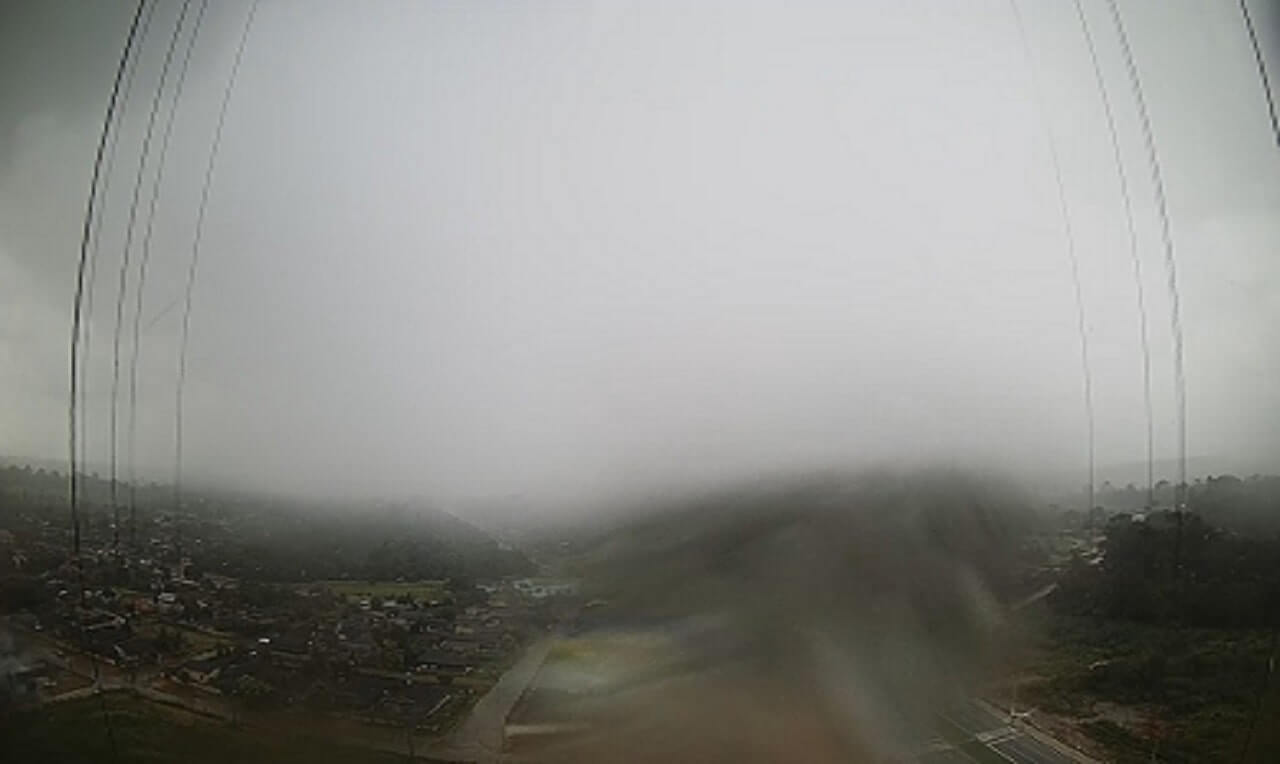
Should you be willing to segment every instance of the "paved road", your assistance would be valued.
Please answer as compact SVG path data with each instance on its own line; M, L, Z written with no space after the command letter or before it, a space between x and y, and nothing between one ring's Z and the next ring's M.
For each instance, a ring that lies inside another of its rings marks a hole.
M954 749L935 751L918 757L922 764L973 764L973 760L970 757L959 751Z
M1019 764L1077 764L1085 759L1058 748L1021 729L1010 726L1007 719L974 700L948 710L944 718L971 738L980 742L1002 759Z
M502 753L506 720L512 709L540 668L556 639L554 636L547 636L529 646L523 655L474 706L469 716L441 748L429 751L429 755L450 759L459 757L478 762L497 761Z
M1062 762L1073 762L1074 759L1029 736L1024 735L993 745L993 748L1013 761L1031 764L1058 764Z
M1041 600L1050 595L1058 589L1058 583L1054 582L1047 585L1020 601L1011 606L1009 610L1017 611L1027 607Z

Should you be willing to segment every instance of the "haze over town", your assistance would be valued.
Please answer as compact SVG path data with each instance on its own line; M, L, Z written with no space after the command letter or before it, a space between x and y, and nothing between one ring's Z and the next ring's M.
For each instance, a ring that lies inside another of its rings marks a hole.
M590 762L1264 762L1280 758L1280 529L1280 129L1267 71L1280 74L1280 6L1263 0L864 2L466 2L295 0L41 0L0 9L0 724L0 748L24 760Z
M1082 480L1087 442L1075 308L1044 122L1057 140L1079 256L1092 365L1099 465L1140 463L1145 456L1139 336L1132 269L1101 103L1072 9L1036 4L1024 12L1036 70L1029 69L1005 2L923 7L891 2L813 4L798 12L758 3L541 5L269 2L260 7L230 107L209 205L192 321L186 446L191 476L292 492L430 496L446 501L508 496L586 503L635 489L722 481L761 473L941 459ZM1276 159L1252 62L1232 5L1180 2L1127 8L1166 176L1186 330L1190 454L1218 469L1255 470L1278 454L1279 282ZM68 325L81 214L113 61L129 19L128 3L32 3L5 11L0 123L0 390L2 447L11 456L59 459L65 453ZM172 457L175 341L200 179L243 8L210 7L179 107L156 222L140 364L138 465L143 474L166 476ZM86 426L90 463L106 460L113 297L140 134L166 41L156 34L145 42L106 201L92 312ZM1135 204L1150 323L1157 459L1175 456L1169 296L1140 138L1114 35L1098 33ZM1275 9L1257 9L1264 44L1276 43Z

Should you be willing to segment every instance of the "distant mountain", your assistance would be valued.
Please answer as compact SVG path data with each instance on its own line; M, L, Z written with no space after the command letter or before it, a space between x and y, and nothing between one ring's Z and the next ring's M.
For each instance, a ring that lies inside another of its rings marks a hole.
M226 489L185 489L178 508L173 486L152 483L134 486L119 484L114 494L120 506L136 500L140 537L179 540L198 568L254 579L289 581L335 578L417 579L463 577L491 578L532 572L533 566L525 555L455 516L424 503L299 498ZM31 466L0 468L0 496L10 499L6 505L56 513L61 522L67 496L66 474ZM88 475L80 482L82 519L86 529L105 527L112 517L110 481Z

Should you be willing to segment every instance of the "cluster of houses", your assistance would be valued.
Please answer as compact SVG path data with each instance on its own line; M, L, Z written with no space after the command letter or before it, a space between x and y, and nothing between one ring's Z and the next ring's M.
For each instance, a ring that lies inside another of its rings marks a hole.
M190 581L164 573L151 592L105 586L87 589L83 598L63 580L52 575L44 582L54 590L51 605L25 617L25 626L81 647L113 666L133 668L154 680L173 682L213 695L282 703L307 703L373 720L427 719L445 707L462 707L498 675L523 643L557 619L556 607L577 591L573 582L536 579L484 582L464 597L443 589L438 599L334 594L325 583L282 587L248 586L227 577L206 575Z
M315 702L330 709L374 717L411 713L422 719L452 702L463 702L495 679L523 642L555 621L577 591L575 582L542 578L525 578L443 586L439 598L376 595L396 588L371 586L367 595L340 595L324 583L272 587L206 571L197 573L162 519L125 555L102 543L85 547L78 566L67 560L65 529L43 518L31 518L21 542L6 530L0 539L5 566L40 582L40 604L26 609L22 627L93 653L98 659L149 681L173 682L214 695L268 698L283 702ZM185 537L189 548L202 543L195 534ZM24 688L36 679L29 671L21 676Z
M168 672L171 678L215 695L243 694L248 676L268 687L277 700L290 703L305 702L370 718L397 719L407 714L422 721L453 701L462 703L492 679L530 635L547 627L553 617L548 600L561 598L577 591L573 583L517 581L482 583L476 603L461 607L449 599L416 601L410 598L363 596L328 598L313 585L294 592L299 600L325 599L308 617L268 623L258 621L244 636L252 638L194 655Z

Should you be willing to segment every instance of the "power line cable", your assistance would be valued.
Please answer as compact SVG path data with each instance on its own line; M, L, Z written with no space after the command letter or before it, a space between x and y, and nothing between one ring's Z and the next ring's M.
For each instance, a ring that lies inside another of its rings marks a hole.
M73 304L70 344L69 391L69 497L72 525L74 564L77 571L80 601L83 605L85 594L85 582L83 564L80 554L80 529L77 486L77 411L80 343L86 272L99 184L108 138L119 101L122 83L131 54L139 38L138 34L146 4L145 0L139 0L132 19L114 78L95 155L82 231ZM99 692L99 704L113 759L119 759L115 735L103 696ZM91 658L96 679L98 673L96 658ZM81 635L83 640L83 620L80 618Z
M108 196L122 132L123 114L118 114L109 127L110 145L97 196L104 200L95 212L86 276L87 286L84 296L84 319L82 323L82 347L79 354L87 361L91 356L91 331L97 259L101 250L101 234L105 212L105 201ZM88 362L81 364L79 376L80 389L79 394L80 419L79 424L79 456L81 465L87 465L88 401ZM126 76L120 97L120 103L128 105L138 67L139 56L135 55L130 57ZM149 7L143 22L140 37L145 39L155 8L154 4Z
M157 323L182 302L182 296L179 295L165 305L165 307L155 313L147 324L142 328L142 332L146 332L153 328Z
M72 524L73 550L77 567L80 567L80 531L77 484L77 403L79 372L79 348L85 287L85 279L99 180L111 124L117 108L122 82L129 58L136 42L146 0L139 0L118 65L110 94L94 162L81 240L74 295L70 343L69 408L69 501ZM83 574L81 570L81 596L83 599Z
M1082 373L1082 394L1087 423L1087 516L1091 522L1095 501L1095 418L1092 391L1092 375L1086 315L1074 234L1055 134L1047 113L1036 70L1033 52L1017 0L1009 0L1027 64L1033 90L1049 150L1062 221L1065 244L1075 301Z
M1170 306L1170 318L1173 340L1177 430L1178 483L1175 489L1175 514L1177 526L1174 560L1175 577L1181 579L1181 549L1187 493L1187 404L1182 321L1174 245L1163 178L1146 101L1136 63L1116 0L1107 0L1122 52L1138 113L1154 190L1165 260Z
M1172 335L1177 437L1178 478L1174 493L1175 534L1172 564L1175 590L1175 611L1177 620L1181 621L1185 602L1182 569L1182 554L1187 498L1187 402L1185 372L1184 343L1174 244L1163 177L1149 112L1134 54L1116 0L1106 0L1120 47L1139 119L1155 199L1165 263Z
M1278 118L1264 55L1263 55L1247 0L1239 0L1239 5L1255 59L1261 85L1267 105L1272 131L1278 147L1280 147L1280 122Z
M1073 1L1086 44L1104 112L1116 170L1118 186L1122 201L1135 287L1140 336L1146 444L1146 503L1148 510L1153 506L1154 482L1154 420L1151 390L1151 365L1148 324L1143 275L1128 178L1123 159L1114 114L1091 30L1081 0Z
M206 166L198 209L184 296L184 306L178 358L175 417L175 447L173 499L175 516L181 507L182 493L184 432L183 427L185 410L184 399L187 369L187 356L194 288L197 275L206 213L215 166L220 147L228 109L248 38L258 6L258 0L253 0L244 24L223 96ZM179 538L178 553L181 561L181 547ZM180 527L175 518L175 529Z
M113 350L110 419L110 493L113 521L112 552L118 556L119 539L118 464L118 428L121 340L133 240L144 177L147 168L156 119L172 61L191 0L184 0L167 47L146 123L133 188L126 227L117 289L113 335ZM134 457L131 443L129 452L131 493L137 476L133 473Z
M132 329L132 351L129 376L129 411L128 440L129 468L131 477L129 503L129 535L131 548L136 549L136 517L137 503L135 466L137 423L138 369L140 354L141 320L143 312L147 271L151 253L151 244L157 207L165 172L169 145L192 54L209 1L202 0L190 34L180 67L162 136L156 171L152 184L142 245ZM190 0L185 0L177 29L181 28Z

